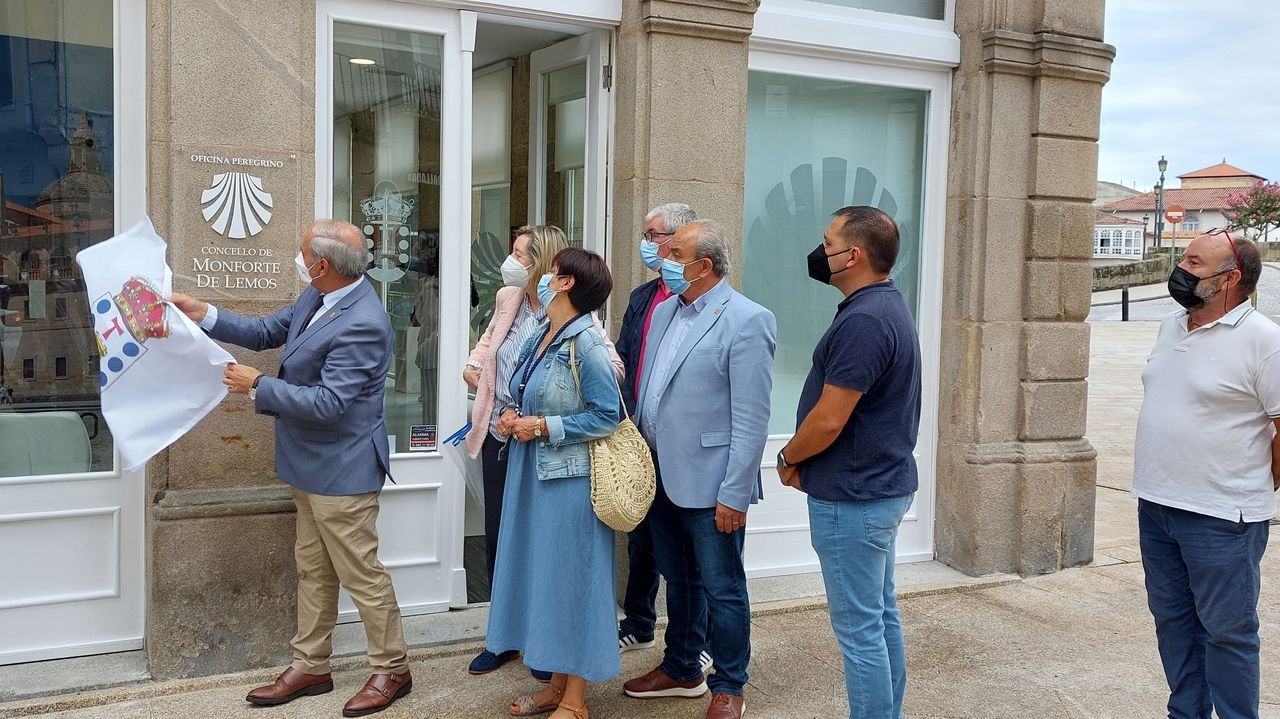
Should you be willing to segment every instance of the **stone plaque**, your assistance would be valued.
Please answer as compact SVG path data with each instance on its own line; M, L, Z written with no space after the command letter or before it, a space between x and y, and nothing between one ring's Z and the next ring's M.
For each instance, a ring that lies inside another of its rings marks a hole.
M244 300L283 300L295 297L300 287L292 265L300 237L298 205L299 197L299 174L297 157L293 153L256 149L181 147L175 149L172 198L175 222L169 239L176 288L211 301Z

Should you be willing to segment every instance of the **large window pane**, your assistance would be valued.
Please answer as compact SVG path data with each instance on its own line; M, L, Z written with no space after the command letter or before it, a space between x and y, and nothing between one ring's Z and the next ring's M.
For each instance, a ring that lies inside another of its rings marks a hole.
M113 75L112 0L8 0L0 5L0 412L20 415L0 435L0 476L110 470L113 466L113 445L100 411L97 345L91 323L84 283L74 259L79 251L114 234Z
M824 4L872 10L881 12L899 14L931 19L943 19L945 10L945 0L812 0Z
M334 26L333 88L334 98L334 214L364 229L369 253L368 277L384 302L394 329L394 355L386 393L386 421L394 452L409 451L411 434L420 438L437 436L438 389L441 147L441 40L440 36L338 22Z
M915 313L918 302L919 268L927 92L751 71L749 79L744 228L743 286L746 294L775 312L779 324L775 365L771 433L789 433L795 430L795 410L800 388L810 368L813 349L830 322L840 298L839 292L807 278L806 256L820 241L834 211L848 205L873 205L889 213L899 225L902 245L893 277Z

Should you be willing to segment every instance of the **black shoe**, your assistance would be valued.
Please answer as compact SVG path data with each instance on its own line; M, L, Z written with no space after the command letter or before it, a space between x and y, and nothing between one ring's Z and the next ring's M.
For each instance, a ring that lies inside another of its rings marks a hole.
M518 651L511 650L496 654L486 649L474 658L469 665L468 672L474 675L482 675L494 671L510 660L514 659L519 655Z

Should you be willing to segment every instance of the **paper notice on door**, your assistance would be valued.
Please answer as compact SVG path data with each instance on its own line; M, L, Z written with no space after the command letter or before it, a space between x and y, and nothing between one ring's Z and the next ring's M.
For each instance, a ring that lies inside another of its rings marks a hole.
M410 437L409 452L418 452L435 451L437 447L437 425L410 425Z

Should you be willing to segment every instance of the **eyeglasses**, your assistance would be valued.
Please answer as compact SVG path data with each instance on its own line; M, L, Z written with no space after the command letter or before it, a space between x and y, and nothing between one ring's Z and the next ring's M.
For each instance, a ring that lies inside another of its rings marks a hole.
M1227 240L1229 244L1236 261L1236 267L1242 270L1243 268L1241 257L1231 236L1230 231L1226 228L1212 228L1203 234L1207 236L1218 235L1223 235Z
M672 232L658 232L648 231L641 234L642 240L650 242L658 242L655 238L662 237L670 238L676 233ZM657 243L660 244L664 244L670 239Z

